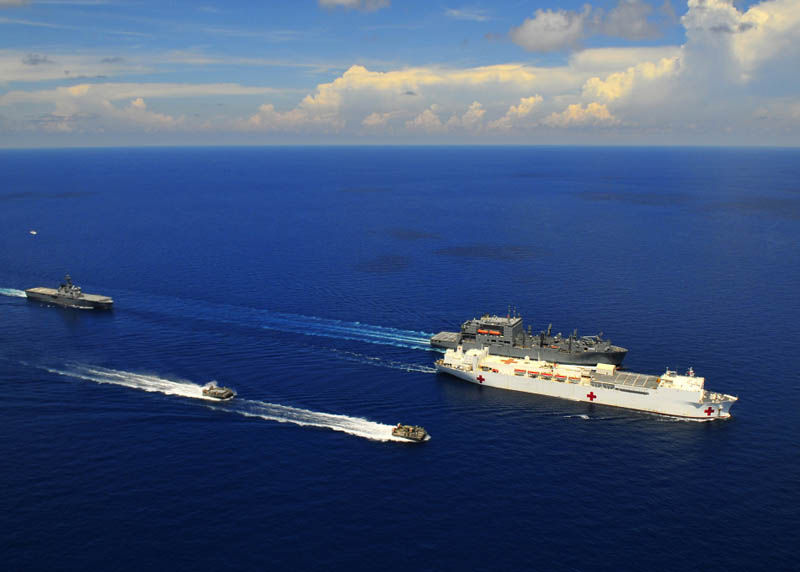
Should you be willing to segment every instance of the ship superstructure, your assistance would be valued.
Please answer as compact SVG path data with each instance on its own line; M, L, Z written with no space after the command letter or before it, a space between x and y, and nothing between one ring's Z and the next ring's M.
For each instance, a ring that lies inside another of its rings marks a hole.
M460 346L465 350L487 348L489 354L517 358L531 357L539 360L582 365L592 365L603 363L620 366L628 350L612 344L610 340L603 339L602 334L587 336L578 336L577 330L565 338L562 334L551 335L552 325L538 334L532 334L529 327L526 333L521 316L512 316L509 312L509 316L486 315L466 321L462 324L460 332L440 332L430 339L431 346L446 349L454 349Z
M696 376L691 368L684 376L670 370L659 376L619 371L613 364L597 364L593 366L568 365L528 358L519 359L493 355L485 347L478 349L451 348L434 364L437 370L480 385L630 409L678 417L705 420L728 418L733 404L739 399L735 396L709 391L704 388L705 378Z

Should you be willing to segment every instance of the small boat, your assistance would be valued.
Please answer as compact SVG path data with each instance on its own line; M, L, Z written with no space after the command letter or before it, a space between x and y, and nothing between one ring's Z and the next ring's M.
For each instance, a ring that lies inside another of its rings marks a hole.
M36 230L31 230L30 229L29 234L33 235L37 235L38 234Z
M428 433L424 428L417 426L405 425L398 423L398 425L392 429L392 435L398 437L404 438L413 441L420 442L426 440L428 437Z
M202 391L203 396L208 397L215 399L222 400L230 400L235 396L235 392L229 388L216 386L213 382L211 384L203 388Z

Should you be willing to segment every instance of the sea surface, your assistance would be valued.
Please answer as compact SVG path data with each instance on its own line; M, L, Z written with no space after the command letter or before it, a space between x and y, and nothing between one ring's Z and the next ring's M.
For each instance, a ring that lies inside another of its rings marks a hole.
M357 148L181 148L0 151L0 567L5 570L710 570L786 570L797 566L800 542L800 249L800 150L491 147ZM627 369L651 373L693 367L711 389L740 396L729 421L693 422L476 386L434 372L428 336L486 312L506 315L511 305L534 329L604 335L628 349ZM58 285L66 271L88 292L110 295L116 300L113 312L69 310L26 301L24 288ZM390 427L399 422L423 425L433 437L422 445L392 440ZM235 389L239 398L225 404L202 399L201 387L212 380Z

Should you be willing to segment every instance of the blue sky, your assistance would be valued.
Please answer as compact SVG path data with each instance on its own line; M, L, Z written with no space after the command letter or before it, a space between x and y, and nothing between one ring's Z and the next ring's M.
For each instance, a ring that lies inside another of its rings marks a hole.
M227 144L696 144L797 145L800 141L800 0L734 2L730 0L553 2L544 1L418 2L395 0L326 0L283 2L179 2L64 0L0 0L0 146Z

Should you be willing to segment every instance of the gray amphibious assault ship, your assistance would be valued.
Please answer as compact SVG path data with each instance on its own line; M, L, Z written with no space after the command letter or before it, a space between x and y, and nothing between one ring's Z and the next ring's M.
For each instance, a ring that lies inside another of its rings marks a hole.
M36 287L25 290L27 298L31 300L82 309L111 309L113 304L112 298L101 295L83 293L80 287L74 285L69 274L66 274L64 281L57 289L42 287Z
M465 352L471 349L487 348L489 355L506 356L510 358L527 358L563 364L587 365L608 364L619 366L627 353L627 349L613 345L610 340L604 340L601 334L579 337L576 330L569 337L563 337L560 333L555 336L551 335L552 325L538 334L531 334L530 327L525 332L522 317L510 313L505 317L486 314L479 318L474 318L463 323L460 332L440 332L430 339L431 346L444 349L454 349L461 347Z

